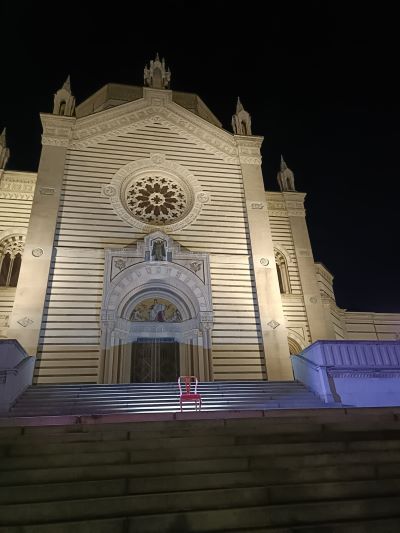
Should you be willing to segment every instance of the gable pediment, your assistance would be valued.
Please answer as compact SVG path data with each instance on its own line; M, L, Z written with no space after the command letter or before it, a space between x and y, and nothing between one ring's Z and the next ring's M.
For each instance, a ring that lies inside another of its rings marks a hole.
M237 150L233 135L213 125L172 101L171 91L145 90L143 98L85 117L76 120L69 144L71 148L79 149L95 145L100 142L104 142L114 136L123 134L132 131L132 127L143 126L154 123L161 125L193 142L228 162L238 163Z

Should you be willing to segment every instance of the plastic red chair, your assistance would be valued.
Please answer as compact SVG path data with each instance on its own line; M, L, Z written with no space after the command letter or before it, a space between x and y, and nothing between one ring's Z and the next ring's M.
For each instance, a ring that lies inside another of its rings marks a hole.
M178 384L180 396L180 408L182 413L182 406L183 402L187 401L191 402L195 402L195 409L197 412L197 406L199 402L199 412L201 409L202 402L201 395L197 391L198 384L198 380L196 376L180 376L178 379ZM183 381L184 387L181 386ZM194 387L191 385L194 384Z

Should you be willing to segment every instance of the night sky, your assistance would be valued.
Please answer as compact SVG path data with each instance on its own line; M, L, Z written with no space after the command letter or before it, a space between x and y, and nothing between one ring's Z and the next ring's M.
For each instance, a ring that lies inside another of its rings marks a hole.
M172 89L198 93L228 130L238 94L252 116L253 134L264 135L263 170L267 190L278 190L276 178L281 152L294 173L297 190L306 192L307 220L316 261L322 262L335 275L334 286L338 305L349 310L400 312L400 285L398 281L400 164L398 153L400 134L397 19L395 8L380 2L371 8L360 2L245 2L241 9L232 2L179 1L147 2L148 8L140 6L141 2L107 3L103 8L99 2L20 2L3 0L0 75L0 128L6 125L11 153L8 169L37 171L40 149L40 112L51 112L53 95L70 73L73 92L78 103L109 82L143 85L143 67L158 51L172 71Z

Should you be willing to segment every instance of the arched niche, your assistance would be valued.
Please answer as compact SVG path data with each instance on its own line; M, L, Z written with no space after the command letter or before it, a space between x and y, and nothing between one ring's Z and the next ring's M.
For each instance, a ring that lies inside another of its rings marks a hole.
M173 342L178 346L179 366L178 375L194 374L201 380L212 380L211 342L212 318L212 306L208 255L182 251L171 238L159 231L147 237L134 248L128 248L121 250L106 250L105 257L106 262L102 311L102 353L99 377L99 382L110 383L123 383L132 381L132 366L137 357L139 344L153 343L156 352L149 354L156 359L164 356L162 352L169 348L162 343ZM135 319L133 312L152 300L165 302L179 311L180 320L152 320L151 316L142 313L141 319ZM152 260L151 248L154 238L165 239L165 246L168 252L163 260ZM146 346L148 356L152 347Z

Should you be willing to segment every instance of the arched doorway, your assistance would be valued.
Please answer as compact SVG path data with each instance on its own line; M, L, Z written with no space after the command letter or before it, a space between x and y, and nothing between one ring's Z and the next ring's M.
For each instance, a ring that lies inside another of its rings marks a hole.
M201 380L212 380L212 358L211 345L212 311L208 258L207 254L192 254L180 251L170 238L159 232L148 237L134 249L123 249L123 258L120 250L106 250L106 275L102 311L102 355L98 382L111 383L173 381L180 375L187 374L196 375ZM165 240L166 252L160 260L154 260L148 249L155 238ZM142 261L137 261L139 253Z

